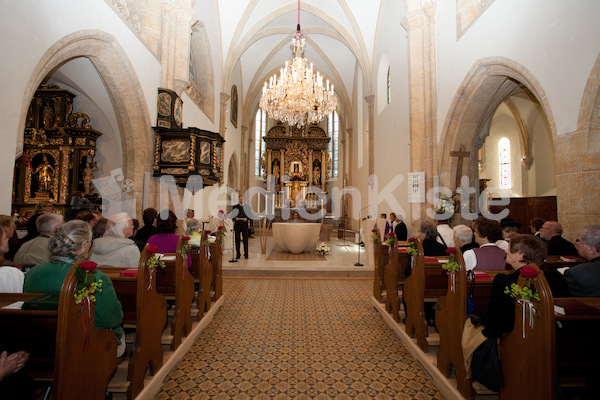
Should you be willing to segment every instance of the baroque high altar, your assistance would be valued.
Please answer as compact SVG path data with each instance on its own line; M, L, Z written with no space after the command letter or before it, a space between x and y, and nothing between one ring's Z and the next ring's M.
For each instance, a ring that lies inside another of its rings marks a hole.
M330 139L322 128L316 125L309 125L299 128L294 126L288 127L279 122L277 126L272 127L263 139L265 143L265 150L262 160L263 179L267 180L268 175L273 175L276 193L274 201L275 208L281 208L287 205L293 208L302 207L310 209L317 209L322 205L318 203L317 194L308 192L309 187L317 187L327 194L327 184L330 177L329 173L331 164L328 149Z

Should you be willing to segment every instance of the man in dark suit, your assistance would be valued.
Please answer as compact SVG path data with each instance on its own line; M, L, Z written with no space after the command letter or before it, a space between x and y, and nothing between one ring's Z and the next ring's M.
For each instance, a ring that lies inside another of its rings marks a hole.
M408 240L408 237L407 228L405 224L402 219L403 219L402 215L400 214L395 214L395 216L394 231L395 235L399 241L404 241Z
M578 239L576 239L576 244L579 254L583 257L589 261L565 270L564 276L568 284L571 295L575 297L600 297L600 225L594 226L587 226L582 229Z
M548 255L576 255L578 254L577 250L573 244L562 237L563 230L561 225L556 221L546 221L540 229L540 237L545 240L548 246Z
M234 215L234 230L235 236L236 254L236 258L239 259L241 255L240 252L240 245L243 238L244 250L244 255L245 259L248 259L248 238L249 234L248 223L248 218L244 210L243 205L244 197L240 196L238 205L233 206L232 215Z

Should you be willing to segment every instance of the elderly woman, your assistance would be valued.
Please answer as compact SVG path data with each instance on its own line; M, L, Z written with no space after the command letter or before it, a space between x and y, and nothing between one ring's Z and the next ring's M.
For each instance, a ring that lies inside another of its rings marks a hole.
M436 226L432 221L428 220L423 220L420 225L420 238L422 241L425 256L445 256L447 247L441 243L437 242L438 232Z
M72 220L58 227L49 242L49 248L51 255L50 262L40 264L32 268L26 275L23 290L27 293L59 293L65 278L67 274L76 260L87 256L91 244L92 234L89 223L78 220ZM103 280L102 292L96 294L95 323L98 329L112 329L115 333L118 345L117 356L121 356L125 350L125 342L121 325L123 318L123 314L121 304L117 298L112 282L102 271L95 270L96 277Z
M467 370L471 370L471 359L476 349L484 343L488 338L494 341L498 338L511 332L515 322L515 299L505 292L506 288L517 282L520 275L520 269L529 264L542 265L547 255L547 247L541 239L532 235L517 235L511 241L506 251L506 261L515 271L509 274L498 274L494 279L488 308L470 316L465 323L462 339L463 354ZM480 371L473 368L473 376L477 379ZM498 388L485 382L481 382L495 391Z
M473 239L473 232L471 228L465 225L458 225L453 228L453 235L455 246L459 248L464 255L465 250L466 251L474 248L478 248L479 246Z
M500 224L496 221L487 219L483 217L479 217L475 222L475 240L480 247L464 252L463 256L465 263L466 270L472 270L476 268L478 270L506 270L506 255L505 251L506 247L500 248L496 243L506 244L502 239L502 229Z

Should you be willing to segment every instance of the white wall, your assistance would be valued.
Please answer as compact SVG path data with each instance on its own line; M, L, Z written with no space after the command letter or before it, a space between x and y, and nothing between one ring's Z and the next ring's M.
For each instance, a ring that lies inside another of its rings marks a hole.
M436 38L437 42L438 116L438 139L449 111L449 107L459 87L473 65L479 60L490 57L503 57L521 65L542 87L547 97L555 122L558 135L575 131L579 109L585 85L598 54L599 47L600 27L597 20L600 13L600 2L593 0L582 0L575 3L561 0L513 0L495 1L472 25L457 42L455 0L438 0Z

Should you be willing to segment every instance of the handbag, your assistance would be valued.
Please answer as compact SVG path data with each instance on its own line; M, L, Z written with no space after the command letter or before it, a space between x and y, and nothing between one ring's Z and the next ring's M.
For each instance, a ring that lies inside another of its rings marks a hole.
M498 391L501 386L503 386L503 382L500 364L500 360L498 350L498 338L487 338L474 352L472 357L471 364L472 377L492 391Z

